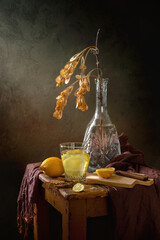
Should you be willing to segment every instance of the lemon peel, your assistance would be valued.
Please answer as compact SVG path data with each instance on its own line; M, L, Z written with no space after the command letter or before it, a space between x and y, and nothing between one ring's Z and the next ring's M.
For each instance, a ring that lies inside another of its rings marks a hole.
M97 175L104 178L108 178L114 173L115 169L116 168L110 167L112 168L101 168L96 170Z
M64 172L63 163L62 165L62 160L60 158L56 157L50 157L46 159L45 159L40 166L40 169L47 175L51 177L56 177L61 176Z
M72 190L75 192L82 192L84 189L84 185L80 183L76 183L73 187Z

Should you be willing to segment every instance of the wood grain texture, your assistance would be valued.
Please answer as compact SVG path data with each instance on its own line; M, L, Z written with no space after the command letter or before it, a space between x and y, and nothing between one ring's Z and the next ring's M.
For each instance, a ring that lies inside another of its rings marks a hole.
M90 198L101 197L99 196L103 197L108 195L108 190L106 189L101 188L100 186L90 185L85 185L84 191L79 193L74 192L71 188L63 188L59 189L59 191L64 198L67 199L72 199L74 198L79 199L83 199Z
M107 189L97 185L90 185L85 182L83 183L85 187L83 192L74 192L72 189L72 188L75 183L73 182L67 182L62 178L51 178L44 174L40 174L39 177L39 179L43 182L42 186L46 189L55 189L54 192L54 194L60 194L63 198L68 200L71 199L75 198L79 199L100 197L104 197L108 195L108 191Z
M143 181L135 179L122 176L121 176L114 174L109 178L102 178L94 174L91 174L87 176L87 182L90 184L100 184L110 186L121 187L128 188L132 188L137 184L143 185L146 186L150 186L154 183L153 179L149 179L148 181Z
M45 192L45 200L49 203L62 214L62 240L86 240L87 234L87 218L92 217L107 216L108 212L107 200L108 190L104 187L99 186L95 185L89 185L84 183L85 187L84 191L77 193L73 192L72 187L66 186L64 184L69 182L65 182L63 178L51 178L44 174L40 174L39 179L43 182L42 186ZM37 226L35 221L34 225L36 230ZM37 235L35 235L35 240L37 240Z

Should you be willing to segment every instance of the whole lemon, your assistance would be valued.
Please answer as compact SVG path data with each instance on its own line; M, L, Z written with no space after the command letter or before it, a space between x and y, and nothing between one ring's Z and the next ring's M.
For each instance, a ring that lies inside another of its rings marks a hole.
M60 158L56 157L50 157L46 159L45 159L40 166L40 169L47 175L51 177L56 177L61 176L64 172L63 163L62 165L62 160Z

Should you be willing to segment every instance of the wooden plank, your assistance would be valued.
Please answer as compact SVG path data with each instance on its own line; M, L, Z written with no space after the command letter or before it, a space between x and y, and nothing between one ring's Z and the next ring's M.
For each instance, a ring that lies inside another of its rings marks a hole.
M86 198L93 198L99 196L107 196L108 194L108 190L101 187L97 185L89 185L84 182L83 183L85 187L84 191L79 193L75 193L72 189L72 188L75 183L75 182L65 181L64 178L51 178L44 174L40 174L39 177L39 179L43 182L42 186L46 189L55 189L55 191L59 189L60 194L67 200L75 198L79 199Z
M63 198L63 196L61 196L58 190L52 189L54 190L50 189L45 189L45 200L48 202L62 214L66 211L67 208L68 210L68 203L69 205L68 201Z
M71 199L70 201L70 205L69 212L70 210L69 217L69 239L72 240L86 240L87 222L87 209L86 200L84 199Z
M50 177L45 174L41 174L40 173L39 178L43 183L42 186L45 188L49 188L58 187L56 188L65 187L72 187L74 183L70 181L66 181L64 177L62 178L63 177L59 178L54 178Z
M145 186L149 186L153 184L154 182L154 180L152 179L147 180L149 181L143 181L135 179L122 176L121 176L114 174L109 178L102 178L94 174L89 174L86 179L88 184L101 184L109 186L114 186L128 188L132 188L137 184L143 185Z
M94 217L107 216L108 214L108 210L107 197L99 197L97 198L91 199L87 199L86 203L87 205L87 217Z
M69 203L66 207L66 208L62 215L62 240L69 240Z
M75 199L93 198L101 196L107 196L108 194L108 190L103 188L99 186L91 185L85 185L84 183L85 189L84 187L84 191L77 193L72 190L72 188L63 188L59 189L60 194L66 199L68 200L70 199L77 198Z

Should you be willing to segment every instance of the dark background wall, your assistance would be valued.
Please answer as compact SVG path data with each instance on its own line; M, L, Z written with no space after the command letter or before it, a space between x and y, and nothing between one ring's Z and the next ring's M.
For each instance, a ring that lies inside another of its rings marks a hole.
M75 109L75 96L71 96L64 112L63 119L58 121L52 117L56 101L56 97L61 90L55 87L55 79L61 69L71 56L90 45L94 45L97 29L101 28L99 39L100 59L104 77L108 77L110 81L108 87L108 110L112 120L115 124L119 133L124 132L129 136L130 143L144 152L147 164L160 169L159 130L160 113L159 100L159 57L158 52L159 44L158 33L159 29L158 20L158 8L153 1L149 4L145 1L107 1L102 0L96 1L87 1L69 0L65 1L55 0L0 0L0 164L1 168L0 175L1 184L0 199L0 233L1 239L19 239L16 230L16 201L22 177L27 163L41 161L50 156L59 156L59 143L67 141L82 141L86 126L94 113L95 105L95 87L93 82L91 91L86 98L90 110L83 113ZM88 69L95 67L95 57L91 55L88 59Z

